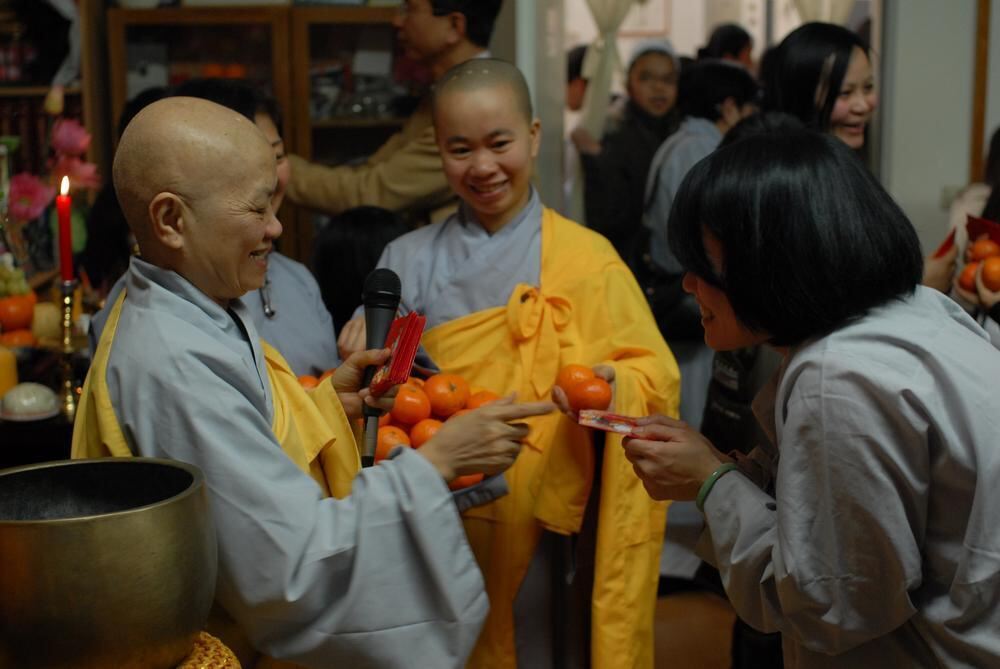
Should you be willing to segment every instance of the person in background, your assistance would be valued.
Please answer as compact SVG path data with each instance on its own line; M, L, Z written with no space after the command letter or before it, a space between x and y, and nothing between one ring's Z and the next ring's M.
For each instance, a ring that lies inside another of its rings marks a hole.
M306 266L276 251L271 250L264 285L247 293L243 301L261 337L280 352L297 375L319 376L340 363L336 342L336 330L316 279ZM180 84L174 91L175 95L206 99L234 110L254 122L264 134L274 150L277 167L277 184L271 204L276 213L283 202L289 178L290 168L280 131L282 118L276 101L248 82L234 79L193 79Z
M764 72L762 110L788 113L798 118L809 128L834 135L852 149L859 150L864 148L867 128L878 105L878 101L869 48L856 33L837 25L811 21L791 32L778 46Z
M584 128L577 128L571 135L583 165L585 221L587 226L607 237L630 266L634 266L636 257L644 250L647 235L642 225L642 202L649 168L657 147L677 129L679 115L675 109L678 93L679 61L670 43L665 40L647 40L636 45L629 59L627 69L627 99L622 112L609 115L601 140L597 142Z
M567 54L566 104L567 109L575 112L581 110L585 97L588 81L583 75L583 65L588 47L584 43L570 50Z
M384 409L392 405L392 393L375 401L361 385L364 366L385 362L389 350L362 351L348 358L332 376L307 392L279 353L260 338L241 298L264 283L271 246L282 230L271 205L278 182L274 147L254 123L235 111L203 99L170 96L147 107L128 125L115 154L113 176L120 203L143 254L132 259L124 286L112 309L85 382L74 426L72 457L141 456L182 460L201 468L218 541L219 564L215 613L208 627L232 649L251 649L310 668L381 666L463 667L489 608L482 580L445 481L467 472L497 473L512 465L529 430L516 421L553 410L551 403L513 404L509 397L449 421L419 450L405 448L378 466L361 471L351 421L360 417L362 402ZM255 658L241 655L244 666L254 666Z
M339 333L352 317L362 291L365 278L374 269L386 244L410 230L393 212L375 207L359 207L347 210L329 220L317 234L314 243L313 265L324 303L332 316L335 328Z
M680 128L659 147L652 161L644 197L646 207L643 222L649 233L648 259L638 273L658 325L678 359L682 374L681 418L696 425L702 416L710 368L711 354L702 341L701 319L696 303L681 288L682 269L670 251L666 225L677 189L691 167L715 149L727 131L755 110L759 89L751 74L744 68L725 60L696 61L682 73L680 83L680 112L683 119Z
M703 556L719 568L725 589L738 615L758 630L782 633L785 666L790 668L983 667L1000 664L1000 536L997 532L1000 396L995 391L1000 359L985 333L951 299L921 285L922 261L917 235L902 211L846 145L826 133L786 130L749 136L721 149L693 167L679 189L669 221L671 248L687 272L683 283L702 309L706 343L718 351L763 344L775 347L784 357L778 372L756 398L753 408L768 438L757 458L730 458L692 428L668 417L647 417L624 445L626 455L654 499L696 499L707 524L699 545Z
M955 233L952 247L938 258L933 253L925 258L924 284L949 294L953 289L959 253L967 247L969 241L966 226L968 215L979 216L995 221L1000 220L1000 197L993 200L994 206L987 210L987 205L1000 182L1000 127L992 134L985 162L982 181L969 184L955 198L950 205L948 221L948 234ZM967 300L963 306L972 307L974 303Z
M396 212L407 211L422 219L445 207L454 208L454 195L443 175L428 103L425 98L399 131L362 165L330 167L310 162L294 154L289 157L291 176L287 191L288 199L294 203L332 215L357 206L376 206ZM485 55L502 0L402 0L394 23L398 32L398 41L407 56L427 66L435 80L451 67L466 60Z
M698 49L697 60L712 59L720 59L738 62L753 73L755 65L752 54L754 44L752 36L744 28L734 23L719 24L714 28L705 46Z
M554 387L559 370L569 364L583 365L614 384L609 410L639 416L650 406L676 412L679 373L631 273L606 239L544 207L529 180L542 136L525 80L514 65L491 59L460 64L439 81L434 98L434 120L447 178L464 202L457 213L442 223L420 228L388 244L378 265L396 271L402 279L402 305L428 316L422 344L431 361L444 372L459 374L472 385L530 400L552 397L567 414L566 395ZM532 442L504 478L511 494L463 513L467 532L485 577L492 610L468 666L499 669L565 667L650 667L653 660L653 612L666 508L650 501L622 456L619 434L598 441L570 415L554 414L525 421L532 426ZM357 328L357 344L364 342L364 328Z

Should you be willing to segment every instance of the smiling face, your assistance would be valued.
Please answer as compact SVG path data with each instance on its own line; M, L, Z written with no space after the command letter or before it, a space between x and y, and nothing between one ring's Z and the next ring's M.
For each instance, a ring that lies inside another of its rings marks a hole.
M726 293L716 285L688 271L683 278L683 287L685 291L692 294L698 303L701 312L705 343L714 350L719 351L733 350L763 343L770 338L767 334L753 331L747 328L736 315ZM705 234L703 240L707 254L717 276L723 276L723 254L721 244L711 235Z
M857 149L863 147L865 140L865 130L878 104L871 64L865 52L858 47L854 47L841 87L830 117L830 132L852 148Z
M638 57L629 72L627 87L630 98L644 111L654 117L662 117L672 110L676 102L678 86L678 73L675 68L673 59L661 52L651 52Z
M183 245L183 262L179 272L220 305L227 306L229 301L263 285L267 268L267 255L271 250L273 240L280 236L282 229L271 204L277 185L276 167L273 149L258 132L257 137L246 143L230 163L231 169L197 188L184 206Z
M530 121L517 103L517 96L510 86L502 84L448 92L435 104L435 128L445 174L452 188L475 213L479 222L492 234L512 219L527 203L530 196L530 180L533 162L538 152L541 133L539 120Z

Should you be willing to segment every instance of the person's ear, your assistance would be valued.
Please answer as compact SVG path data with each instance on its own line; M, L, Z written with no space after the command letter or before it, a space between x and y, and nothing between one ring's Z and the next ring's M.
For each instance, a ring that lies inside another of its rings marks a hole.
M531 155L532 159L537 158L540 149L541 135L542 132L540 120L536 118L532 122L529 130Z
M722 118L730 127L734 125L740 120L741 116L739 107L733 97L726 97L719 106L719 111Z
M182 201L175 193L161 192L152 199L149 206L149 214L152 236L162 245L173 250L178 250L183 247L184 235L186 231L185 208Z
M448 42L452 45L468 38L467 29L467 17L462 12L451 12L448 16L450 31Z

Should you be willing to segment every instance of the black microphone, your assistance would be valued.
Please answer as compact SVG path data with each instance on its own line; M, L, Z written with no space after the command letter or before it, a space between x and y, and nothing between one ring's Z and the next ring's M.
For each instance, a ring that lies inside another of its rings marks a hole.
M378 349L384 347L388 333L397 311L401 296L401 282L399 276L388 268L377 268L365 278L362 295L365 314L366 338L366 349ZM377 437L379 410L364 403L362 408L365 418L365 427L362 454L362 466L369 466L373 464ZM377 368L373 365L366 368L363 377L362 387L369 387Z

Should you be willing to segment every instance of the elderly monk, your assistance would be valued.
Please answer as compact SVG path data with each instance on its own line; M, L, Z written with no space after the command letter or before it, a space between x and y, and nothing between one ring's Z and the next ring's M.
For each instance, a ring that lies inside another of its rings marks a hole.
M385 360L387 350L356 353L314 391L303 391L282 356L260 339L239 297L262 284L272 243L282 230L270 203L276 184L275 154L261 132L240 114L205 100L179 97L159 101L138 114L123 134L114 162L114 182L125 214L143 253L131 263L124 288L104 329L83 392L73 438L73 457L142 455L183 460L203 469L219 543L218 605L258 650L311 667L461 667L476 638L488 607L483 583L445 481L472 471L499 472L511 465L528 430L512 421L552 410L550 403L516 405L510 399L454 419L418 451L404 448L394 459L358 475L358 455L350 424L364 402L376 402L358 387L363 366Z

